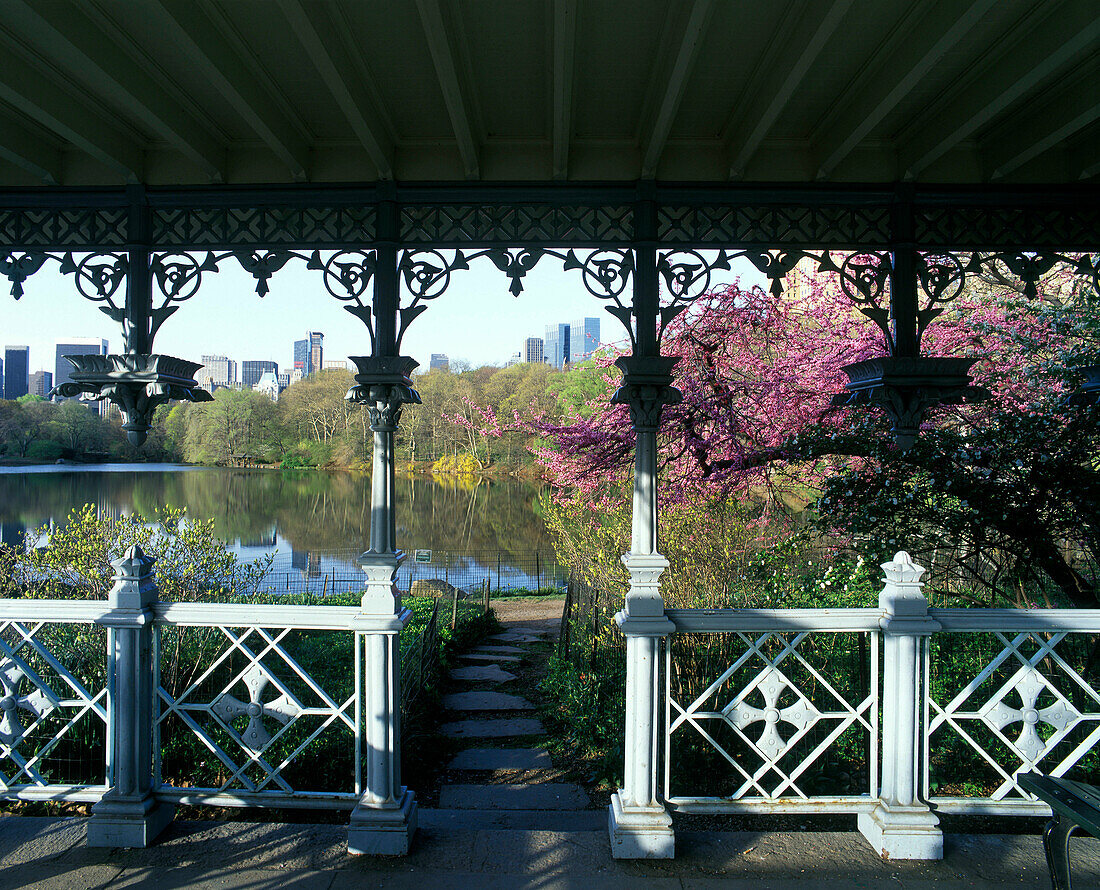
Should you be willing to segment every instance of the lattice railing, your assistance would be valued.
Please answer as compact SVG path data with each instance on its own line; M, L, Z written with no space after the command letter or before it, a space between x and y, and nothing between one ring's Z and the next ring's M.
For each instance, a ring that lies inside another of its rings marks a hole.
M853 610L841 620L816 610L721 610L705 612L672 609L666 613L677 629L665 648L666 707L663 796L671 807L684 811L791 811L846 812L868 808L877 794L879 640L876 610Z
M935 808L946 812L1046 813L1049 809L1021 789L1015 780L1022 771L1055 776L1071 775L1093 780L1100 768L1100 694L1090 680L1100 667L1096 644L1100 636L1100 610L930 610L944 630L930 638L924 649L924 750L923 793Z
M88 801L98 800L108 785L111 768L106 745L108 719L106 653L107 631L94 623L105 610L105 604L68 601L0 600L0 799Z
M157 609L155 743L157 797L178 802L230 805L353 807L362 793L362 636L355 631L358 608L175 604Z

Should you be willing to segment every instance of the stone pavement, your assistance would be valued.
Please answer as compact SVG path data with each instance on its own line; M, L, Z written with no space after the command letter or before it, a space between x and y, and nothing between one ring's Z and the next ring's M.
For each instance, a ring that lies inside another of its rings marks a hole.
M519 888L600 890L604 888L703 890L809 890L816 887L945 890L1005 887L1049 888L1038 836L947 835L945 860L928 864L882 862L857 832L762 833L680 831L677 840L677 859L669 862L628 862L611 860L606 828L568 829L555 820L557 829L493 827L488 817L458 820L454 811L423 810L411 855L403 858L351 858L346 853L346 828L338 825L280 825L236 822L174 823L155 846L145 850L93 850L84 846L85 820L0 816L0 887L4 890L90 890L94 888L137 888L211 890L348 890L362 888L430 890ZM1072 847L1076 889L1100 887L1100 841L1074 838Z

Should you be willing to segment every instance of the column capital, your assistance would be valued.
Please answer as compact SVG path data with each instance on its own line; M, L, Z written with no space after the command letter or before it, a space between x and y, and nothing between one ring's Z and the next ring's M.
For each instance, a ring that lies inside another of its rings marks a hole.
M397 573L405 558L403 552L379 553L368 551L359 555L358 564L366 576L365 591L361 600L362 615L375 616L391 616L399 614L401 610L401 598L396 586Z
M659 426L662 407L682 402L682 394L672 385L673 379L672 370L679 361L678 357L633 355L620 357L615 363L623 373L623 382L612 397L611 404L625 404L629 406L635 431L656 431Z
M407 356L350 356L359 372L355 375L356 385L349 390L345 397L347 401L365 405L370 413L372 431L377 432L394 432L399 422L403 404L418 404L422 401L413 386L410 375L419 363Z

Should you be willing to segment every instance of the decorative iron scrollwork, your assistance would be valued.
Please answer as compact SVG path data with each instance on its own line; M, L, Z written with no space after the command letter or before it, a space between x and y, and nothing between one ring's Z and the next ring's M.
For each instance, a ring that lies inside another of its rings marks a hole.
M10 294L18 301L24 294L24 284L28 278L40 270L50 255L37 252L25 253L7 253L0 257L0 273L12 283Z

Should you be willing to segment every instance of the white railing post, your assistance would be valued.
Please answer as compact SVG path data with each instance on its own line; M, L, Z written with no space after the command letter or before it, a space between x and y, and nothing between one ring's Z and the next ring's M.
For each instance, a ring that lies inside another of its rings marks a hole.
M613 794L609 811L609 830L613 858L674 858L675 839L670 815L657 798L658 736L662 701L659 692L659 643L675 628L665 615L658 581L669 562L657 552L657 434L662 406L678 401L679 393L671 387L674 358L631 356L618 360L625 373L624 382L612 401L629 404L636 437L631 552L622 558L631 576L624 610L614 618L626 638L627 658L624 777L623 787Z
M152 575L153 559L146 556L138 545L133 545L115 565L115 581L108 598L109 611L97 622L108 628L108 746L111 768L108 791L93 807L88 826L88 845L96 847L145 847L172 821L175 807L157 801L154 795L152 745L154 714L153 663L152 658L153 608L159 596Z
M887 578L879 599L883 614L880 620L884 644L881 780L880 800L872 811L858 817L858 828L882 857L894 860L927 860L943 858L943 837L936 817L918 795L922 742L923 638L939 630L940 624L930 617L920 578L925 569L913 563L906 551L896 553L893 561L882 565Z
M408 376L417 363L408 357L351 357L358 367L357 386L348 393L349 400L365 404L370 412L373 444L371 545L360 557L360 564L367 577L358 627L363 650L355 655L363 660L363 792L349 822L348 847L351 854L405 855L417 828L417 807L414 794L400 783L400 632L411 614L403 608L395 580L404 555L396 549L396 523L394 438L403 405L420 402Z

